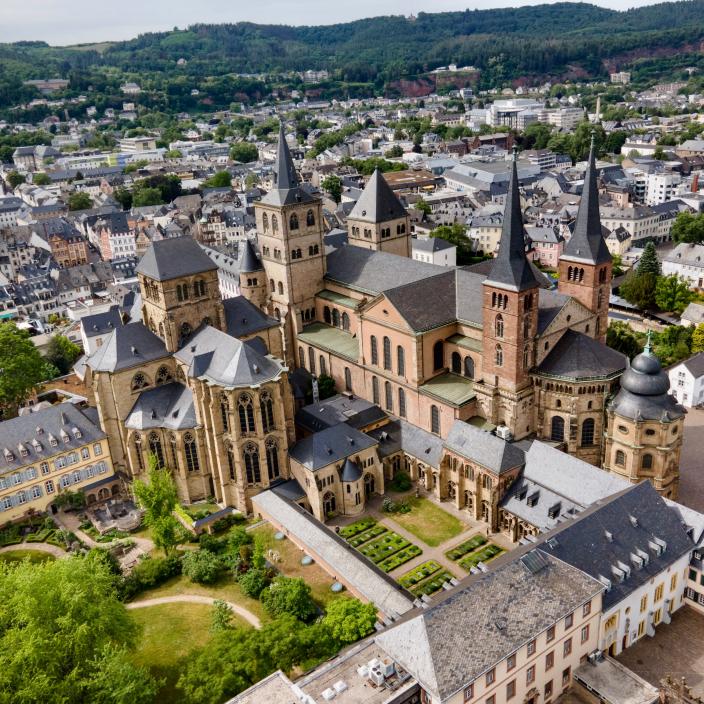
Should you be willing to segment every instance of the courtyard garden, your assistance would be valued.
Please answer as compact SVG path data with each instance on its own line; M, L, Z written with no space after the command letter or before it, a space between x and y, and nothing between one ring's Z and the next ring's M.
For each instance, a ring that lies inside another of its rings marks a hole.
M469 527L459 519L441 508L436 503L424 498L408 497L398 502L390 502L384 505L384 510L392 515L394 521L432 548L435 547L459 535Z
M389 573L422 553L422 549L404 538L397 533L378 523L372 517L366 517L340 529L340 535L346 538L347 542L358 551L385 572Z
M487 563L506 551L497 545L487 541L487 538L482 535L476 535L452 549L446 552L446 557L451 560L457 562L458 565L468 572L480 562Z
M41 563L54 560L54 556L49 553L35 550L23 550L19 549L1 553L0 554L0 563L19 563L27 560L32 563Z
M424 595L430 596L441 589L444 583L449 581L455 576L445 569L435 560L430 560L425 562L403 575L398 579L399 583L417 597Z

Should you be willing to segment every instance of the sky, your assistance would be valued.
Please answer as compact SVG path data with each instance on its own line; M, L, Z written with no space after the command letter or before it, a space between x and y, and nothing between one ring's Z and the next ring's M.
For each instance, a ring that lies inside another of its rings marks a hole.
M0 0L0 43L24 40L42 40L54 45L62 45L128 39L148 31L162 31L197 23L219 23L245 21L272 24L328 24L381 15L472 9L480 9L541 3L546 0L358 0L339 3L328 0L258 0L251 2L239 0L100 0ZM593 3L619 10L651 3L650 0L598 0Z

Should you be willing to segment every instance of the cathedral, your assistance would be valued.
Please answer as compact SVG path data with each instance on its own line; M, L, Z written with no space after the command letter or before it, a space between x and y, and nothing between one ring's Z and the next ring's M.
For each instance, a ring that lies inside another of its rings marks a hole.
M669 395L667 377L649 348L632 363L605 344L612 263L602 235L593 147L574 231L559 261L557 287L528 260L514 152L498 256L478 265L450 269L410 259L410 224L408 214L379 171L371 177L348 219L348 244L326 251L321 201L301 185L281 129L272 189L255 205L258 251L248 242L240 258L240 296L221 300L215 265L195 241L184 237L153 242L137 267L143 320L118 327L85 362L85 379L95 393L101 424L108 436L115 468L134 478L144 472L151 456L172 470L184 503L208 498L249 513L252 496L267 488L286 486L290 496L322 520L334 513L358 514L369 495L384 493L384 482L403 466L432 492L498 527L498 502L520 468L523 452L509 442L536 439L634 482L647 476L664 496L676 498L683 411ZM367 432L329 428L297 442L289 371L295 369L332 377L339 392L350 399L365 399L381 409L388 424ZM493 474L462 468L481 451L508 464Z

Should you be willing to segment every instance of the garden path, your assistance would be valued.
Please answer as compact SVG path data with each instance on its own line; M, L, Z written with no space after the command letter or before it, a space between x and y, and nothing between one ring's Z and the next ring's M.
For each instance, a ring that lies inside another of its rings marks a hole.
M83 542L90 547L98 547L104 549L111 547L122 539L118 539L109 543L99 543L86 533L80 529L81 522L76 514L64 511L60 511L52 517L60 527L73 533ZM131 535L130 540L134 541L135 545L142 550L145 554L149 554L154 548L153 542L147 538Z
M42 552L50 554L57 558L67 557L68 553L57 546L47 543L34 543L22 542L22 543L0 547L0 553L22 550L26 550Z

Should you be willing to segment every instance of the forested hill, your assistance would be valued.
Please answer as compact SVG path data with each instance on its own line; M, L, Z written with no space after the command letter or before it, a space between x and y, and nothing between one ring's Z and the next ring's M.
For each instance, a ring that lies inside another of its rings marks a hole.
M192 26L184 30L145 34L128 41L112 43L99 48L83 47L53 48L39 41L0 45L0 99L18 80L50 76L71 78L78 84L93 79L95 69L118 68L125 74L148 76L182 76L195 79L232 73L259 73L326 68L337 81L373 83L378 87L404 77L412 77L449 63L479 67L484 87L523 77L605 76L610 68L634 57L669 56L680 50L699 54L704 36L704 0L682 0L619 12L583 3L564 3L514 8L438 13L420 13L417 17L385 16L336 25L291 27L248 23Z

